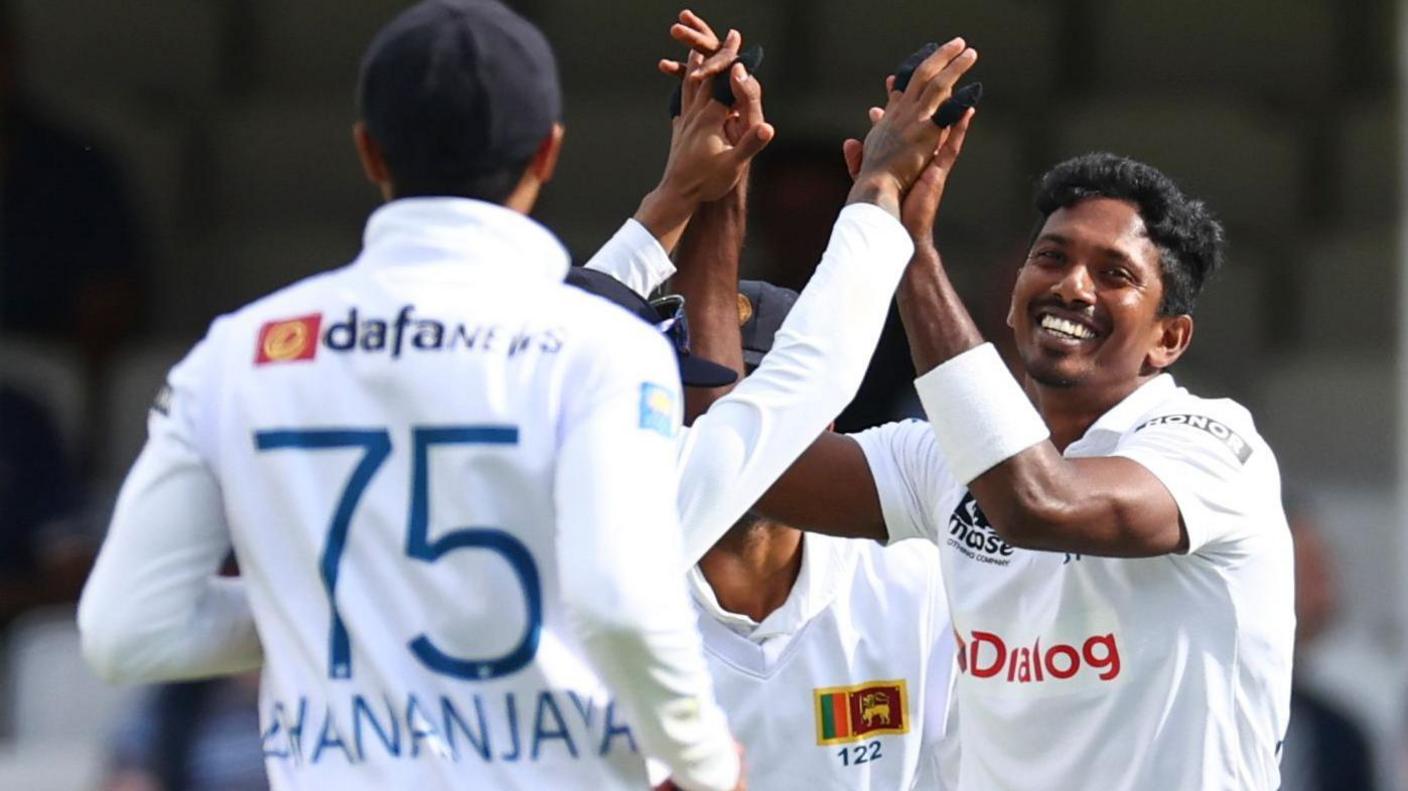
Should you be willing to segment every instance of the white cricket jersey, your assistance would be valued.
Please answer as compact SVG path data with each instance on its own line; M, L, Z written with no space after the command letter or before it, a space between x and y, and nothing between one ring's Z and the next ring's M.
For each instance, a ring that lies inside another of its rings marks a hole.
M900 789L936 787L955 649L934 546L920 542L904 542L887 548L865 541L809 533L804 535L801 571L787 600L761 622L723 609L697 567L689 574L715 689L736 736L748 748L749 787L758 791Z
M681 404L674 354L657 331L619 308L561 283L569 262L560 244L534 221L500 207L459 198L398 200L378 210L368 222L364 251L351 265L297 283L215 322L206 338L171 372L168 391L150 417L150 441L129 477L80 613L86 649L109 676L134 679L216 672L259 661L225 584L208 583L232 541L263 651L261 719L267 764L274 789L491 788L640 789L647 781L643 752L662 758L685 788L730 788L738 771L733 745L713 698L683 579L673 471ZM194 622L212 610L236 627L223 643ZM194 641L199 657L172 646Z
M964 487L952 478L927 423L893 423L856 435L872 468L891 540L924 537L938 544L958 646L956 698L962 756L959 787L965 791L1000 791L1005 789L1269 791L1279 785L1278 758L1288 718L1294 624L1291 544L1281 502L1278 465L1245 409L1231 400L1197 398L1160 374L1109 411L1064 452L1067 457L1125 456L1145 466L1164 484L1177 502L1190 541L1188 552L1135 560L1017 549L1000 539Z
M679 452L679 515L689 567L720 539L855 397L878 342L896 287L913 252L913 242L897 218L871 203L853 203L841 209L820 263L775 335L773 346L757 368L681 433ZM653 236L635 221L628 221L585 266L611 275L644 296L663 283L676 270Z
M939 761L954 651L934 548L915 542L888 548L865 542L807 534L800 576L784 605L759 624L721 608L697 567L689 572L716 691L738 739L746 746L750 788L761 790L938 788L939 774L953 769ZM701 556L761 495L854 396L878 340L897 282L912 253L912 240L894 216L866 203L843 208L822 261L795 303L758 368L685 431L679 453L681 519L689 558ZM645 296L675 272L666 254L644 228L628 221L586 266L609 273Z

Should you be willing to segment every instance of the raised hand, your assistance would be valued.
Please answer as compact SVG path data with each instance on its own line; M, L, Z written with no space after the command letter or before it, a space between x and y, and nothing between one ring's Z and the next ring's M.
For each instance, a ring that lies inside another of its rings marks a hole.
M670 151L660 184L643 201L634 218L648 228L666 250L673 250L696 208L736 191L745 176L751 159L773 139L775 131L763 118L761 85L740 65L734 64L743 39L737 31L731 31L710 54L692 51L685 62L661 61L664 72L681 75L681 114L673 120ZM713 99L711 84L715 76L728 72L735 100L732 108Z
M960 123L946 130L935 125L931 119L939 107L950 95L957 80L977 61L977 53L960 38L955 38L938 49L918 66L903 93L894 89L894 76L887 79L888 102L885 108L871 108L872 128L862 144L849 140L843 149L857 183L852 199L869 195L904 197L928 167L938 151L961 125L966 132L968 113ZM946 169L933 175L941 191ZM956 143L961 146L962 136L959 132Z
M961 152L966 135L977 110L969 108L957 122L942 131L939 144L929 164L913 184L901 203L900 219L917 244L932 245L934 223L949 175ZM859 172L863 156L863 145L858 139L847 139L843 145L843 153L849 171L854 179ZM871 108L872 124L883 117L884 111L879 108Z
M761 85L742 63L731 65L729 74L733 97L732 108L724 127L726 136L731 144L738 145L748 131L764 123ZM701 56L708 57L718 52L724 44L707 22L687 9L680 12L677 22L670 29L671 37ZM657 66L662 73L683 79L688 63L662 58ZM742 60L747 63L749 52L744 52ZM754 53L761 57L761 49Z

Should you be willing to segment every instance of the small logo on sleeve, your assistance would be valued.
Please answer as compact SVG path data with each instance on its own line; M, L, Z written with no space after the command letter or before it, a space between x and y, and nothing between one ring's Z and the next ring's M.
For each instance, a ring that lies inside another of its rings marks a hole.
M907 733L909 729L907 686L905 680L882 680L844 687L814 688L814 708L818 745L830 745L856 741L874 735Z
M667 437L673 437L675 433L676 398L673 390L657 384L646 382L641 385L639 409L639 427L655 431Z
M1156 417L1136 427L1135 432L1154 426L1172 425L1185 426L1200 430L1212 436L1227 446L1241 463L1245 464L1253 449L1247 442L1230 428L1222 423L1205 416L1188 414L1176 414Z
M256 365L314 359L317 351L322 314L316 313L290 319L267 322L262 327L258 336L255 361Z

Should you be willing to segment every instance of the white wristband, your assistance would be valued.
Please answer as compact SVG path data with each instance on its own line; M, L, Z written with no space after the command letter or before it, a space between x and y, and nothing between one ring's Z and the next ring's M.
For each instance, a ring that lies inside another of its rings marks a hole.
M1010 373L993 346L988 342L946 361L915 381L916 390L933 429L935 439L947 458L955 478L965 485L1000 462L1048 438L1050 430Z

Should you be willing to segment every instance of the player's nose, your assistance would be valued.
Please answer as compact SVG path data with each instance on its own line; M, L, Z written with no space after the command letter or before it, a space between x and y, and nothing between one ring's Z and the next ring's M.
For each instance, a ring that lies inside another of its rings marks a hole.
M1079 262L1065 268L1056 282L1052 284L1051 291L1059 297L1065 304L1080 304L1089 305L1094 304L1094 282L1087 267Z

